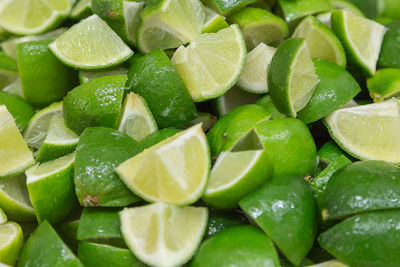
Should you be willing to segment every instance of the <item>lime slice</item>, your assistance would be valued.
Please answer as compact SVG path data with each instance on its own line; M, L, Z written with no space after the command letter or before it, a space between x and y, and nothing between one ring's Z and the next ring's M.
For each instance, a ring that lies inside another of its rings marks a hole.
M248 5L252 4L257 2L257 0L232 0L234 1L228 0L204 0L202 1L206 3L206 5L212 8L222 15L229 15L240 10Z
M241 27L246 43L247 49L249 50L253 49L257 46L262 42L269 45L275 44L279 44L288 34L289 30L287 25L283 19L275 15L264 9L250 7L246 7L240 11L230 16L229 19L232 22L237 24Z
M301 37L306 38L307 45L309 49L312 58L317 58L327 60L336 64L342 67L346 67L346 55L343 46L339 40L333 32L325 25L313 16L308 16L298 25L292 36L293 37Z
M54 39L56 38L67 30L67 28L59 28L52 31L38 35L32 35L14 38L11 38L1 43L0 42L0 46L4 52L6 54L11 57L16 59L17 57L17 46L21 43L33 41L45 40Z
M62 114L56 114L51 118L47 135L39 150L36 160L40 162L44 162L58 158L66 155L74 151L77 144L78 144L79 138L73 131L66 126Z
M137 141L140 141L147 136L152 133L158 130L158 127L152 114L147 105L146 101L139 95L133 93L129 93L126 97L124 101L123 106L122 113L118 130L123 132L127 134Z
M377 71L375 75L367 80L367 86L371 96L375 102L379 102L395 97L400 96L400 69L388 68L382 69Z
M30 120L35 113L35 112L34 108L23 99L18 96L17 95L2 91L0 91L0 105L6 105L7 108L14 118L17 125L20 131L22 132L28 124Z
M5 105L0 105L0 145L1 143L0 162L2 163L0 166L0 178L12 177L19 174L23 172L35 162L32 153L29 149L18 128L11 113L7 109Z
M72 8L74 1L68 0L7 0L5 2L0 10L0 26L12 33L19 35L30 35L44 32L56 27L63 22L63 20L67 18Z
M211 171L209 181L205 193L202 198L206 204L220 209L231 209L236 207L238 202L246 195L250 193L266 182L271 178L273 173L272 164L256 132L252 130L243 137L234 145L230 151L220 153Z
M154 266L180 266L190 260L199 246L206 229L208 216L208 210L204 207L178 207L162 203L156 203L150 205L134 208L127 208L120 212L121 226L121 231L127 245L136 256L145 263Z
M349 63L355 70L357 70L367 77L373 76L376 71L376 67L383 39L387 29L383 26L371 20L367 19L352 12L340 10L342 11L333 11L331 21L333 30L339 38L345 48Z
M172 204L181 205L194 203L200 198L207 184L210 166L210 161L209 150L206 137L202 129L200 123L167 139L131 158L119 165L116 171L125 185L139 196L146 200L154 202L159 201Z
M5 224L8 220L6 215L2 209L0 207L0 225L3 224Z
M30 201L26 185L26 179L24 174L19 176L10 178L2 179L0 181L0 206L7 215L9 219L19 222L26 222L35 221L35 216L33 208Z
M0 90L7 86L18 78L18 69L16 61L12 58L7 55L4 52L0 52Z
M213 33L217 32L221 29L225 28L229 26L225 19L227 19L225 17L219 14L212 9L204 6L206 15L205 24L204 24L202 29L202 33Z
M77 20L83 19L91 15L92 15L92 0L78 0L78 1L74 7L73 8L70 15L71 18Z
M190 43L188 47L180 46L172 57L172 62L183 79L194 101L199 102L218 97L223 94L228 90L237 82L245 64L246 54L246 49L242 33L237 25L232 25L229 27L221 30L216 33L207 33L203 34Z
M268 93L267 74L269 65L276 50L275 48L268 46L261 42L258 46L248 53L244 69L238 81L238 85L244 90L248 91L251 93Z
M98 69L105 68L117 65L131 57L133 53L131 50L111 28L101 19L97 15L93 15L73 26L49 45L49 47L56 56L64 63L74 68L83 69Z
M21 249L23 244L23 233L21 228L18 224L13 222L10 222L5 224L0 225L0 262L5 264L14 265Z
M56 114L63 114L63 106L62 102L56 102L45 108L36 113L31 119L27 127L24 132L24 138L29 146L34 148L39 149L46 137L49 127L51 118Z
M81 84L83 84L95 79L106 76L122 75L126 75L128 73L128 69L124 67L120 66L118 67L106 70L92 71L80 70L79 73L79 79Z
M147 53L156 49L162 49L175 48L182 44L188 43L200 35L205 21L206 17L202 4L199 0L163 0L159 1L152 1L143 11L141 15L141 23L138 30L138 44L139 48L143 53Z
M385 102L360 106L348 108L340 109L334 112L326 118L326 124L330 134L335 141L347 152L358 159L367 160L384 160L393 163L400 163L400 140L398 137L400 133L400 118L399 105L397 99L393 99Z
M7 86L3 88L3 90L2 91L17 95L24 99L24 94L22 89L22 85L20 80L19 78Z
M296 117L298 111L302 109L306 106L319 82L316 74L314 68L306 42L305 38L290 38L285 41L277 50L270 64L268 74L268 83L270 96L279 111L293 117Z
M73 172L73 166L75 159L75 152L68 155L46 163L35 165L26 171L28 192L38 221L40 223L46 220L51 223L58 223L64 220L72 210L77 202L76 200L73 180L72 176Z
M138 27L140 22L140 15L144 7L144 1L118 0L92 0L91 6L93 13L97 14L100 18L104 20L126 43L133 45L137 45L137 40L136 36Z

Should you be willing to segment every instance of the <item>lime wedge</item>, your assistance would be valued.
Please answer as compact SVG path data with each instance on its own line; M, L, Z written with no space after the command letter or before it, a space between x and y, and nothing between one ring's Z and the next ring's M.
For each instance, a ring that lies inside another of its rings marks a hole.
M110 68L112 69L94 71L80 70L79 73L79 79L81 84L83 84L95 79L106 76L122 75L126 75L128 73L128 69L124 67L118 66L120 67Z
M74 68L83 69L98 69L105 68L117 65L126 60L134 53L131 50L113 30L101 19L97 15L93 15L88 18L76 24L55 40L49 46L53 53L64 63Z
M398 101L394 99L385 102L354 107L341 109L334 112L326 118L326 124L330 134L335 141L347 152L358 159L367 160L384 160L393 163L400 163L400 140L398 137L400 133L400 114Z
M179 205L190 204L195 202L200 198L204 191L208 180L210 165L210 161L209 150L206 137L201 127L200 123L167 139L131 158L119 165L116 171L126 186L139 196L146 200L151 202L160 201L167 203Z
M313 16L309 16L304 19L297 27L292 36L293 37L302 37L306 38L307 45L309 49L311 57L314 58L324 59L337 64L342 67L346 67L346 55L343 46L340 41L332 31L325 25Z
M14 265L21 249L23 244L23 233L21 228L18 224L13 222L10 222L5 224L0 225L0 262L5 264Z
M375 102L378 102L389 99L393 97L397 97L400 96L400 69L389 68L385 68L377 71L375 75L367 80L367 86L371 96Z
M243 72L240 77L238 81L238 85L244 90L248 91L251 93L267 93L268 89L267 78L268 68L276 49L267 45L261 42L258 46L248 53L245 66Z
M202 33L213 33L217 32L221 29L225 28L229 26L227 22L225 21L225 17L219 14L212 9L204 6L206 15L205 24L204 24L202 29Z
M223 94L228 90L236 83L240 76L244 66L246 57L246 49L242 33L237 25L231 25L230 27L222 29L216 33L207 33L203 34L190 43L188 47L180 46L172 57L172 62L183 79L194 101L199 102L218 97Z
M50 123L51 118L56 114L63 114L63 107L62 102L56 102L45 108L36 113L31 119L27 127L24 132L24 138L29 146L38 149L40 148L47 135Z
M256 94L250 93L241 89L237 86L234 86L225 93L217 98L214 103L217 115L221 117L228 113L237 107L249 104L254 104L260 97L260 95Z
M120 212L121 226L121 231L126 243L133 253L142 261L147 264L154 266L180 266L190 260L199 246L206 229L208 216L208 210L204 207L178 207L162 203L157 203L149 205L133 208L127 208Z
M7 55L3 52L0 52L0 90L7 86L17 79L18 77L18 73L17 62L12 58Z
M371 20L367 19L352 12L342 10L338 11L333 11L331 21L333 30L339 38L345 48L349 63L353 68L368 77L373 76L376 71L376 67L383 39L387 29L383 26Z
M1 149L0 154L0 178L12 177L19 174L23 172L35 162L32 153L29 149L18 128L11 113L7 109L5 105L0 105L0 145Z
M138 44L139 48L144 54L156 49L162 49L175 48L182 44L188 43L200 35L205 21L206 17L202 4L199 0L162 0L160 1L150 1L151 3L145 7L141 15L141 23L138 30Z
M268 83L270 96L279 111L293 117L296 117L298 111L302 109L306 106L319 82L316 74L314 68L306 42L304 38L290 38L285 41L277 50L270 64L268 74Z
M152 114L147 105L146 101L139 95L133 93L129 93L126 97L124 101L123 106L122 113L118 130L123 132L127 134L137 141L140 141L147 136L152 133L158 130L158 127Z
M33 208L30 201L26 185L26 178L24 174L19 176L10 178L2 179L0 181L0 206L7 215L9 219L19 222L26 222L35 221L35 216Z
M12 33L19 35L30 35L44 32L56 27L63 22L63 20L67 18L72 7L74 1L68 0L9 0L5 2L0 10L0 26Z
M2 209L0 207L0 225L3 224L5 224L8 220L6 215Z
M39 150L36 160L40 162L44 162L58 158L66 155L73 152L79 140L79 136L66 126L62 114L57 114L52 117L50 121L48 133L43 143Z
M72 10L70 16L72 19L79 20L87 17L91 15L92 15L92 7L91 9L92 4L92 0L78 0L78 1Z

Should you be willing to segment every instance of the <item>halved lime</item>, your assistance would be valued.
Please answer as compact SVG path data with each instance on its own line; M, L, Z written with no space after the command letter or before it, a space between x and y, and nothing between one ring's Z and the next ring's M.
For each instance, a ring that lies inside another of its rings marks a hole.
M144 199L151 202L160 201L167 203L179 205L189 204L193 203L199 199L203 193L207 184L210 168L210 158L207 140L200 123L167 139L131 158L119 165L116 170L117 173L128 188Z
M19 174L23 172L35 162L32 153L29 149L18 128L12 115L7 109L5 105L0 105L0 148L1 146L0 155L0 178L12 177Z
M398 137L400 133L400 113L398 100L393 99L385 102L365 105L348 108L340 109L334 112L326 118L326 124L332 138L347 152L358 159L367 160L384 160L393 163L400 163L400 140Z
M340 41L332 31L325 25L313 16L308 16L298 25L292 36L293 37L302 37L306 38L307 45L309 49L311 57L314 58L324 59L337 64L342 67L346 67L346 55L343 46Z
M345 49L350 65L356 70L368 77L373 76L376 71L376 67L383 39L387 29L383 26L371 20L365 18L349 11L339 10L341 11L334 11L331 18L332 28L342 43Z
M162 203L156 203L150 205L133 208L127 208L120 212L121 226L121 232L126 243L133 253L141 260L145 263L154 266L180 266L190 260L199 246L207 227L208 211L206 207L178 207Z
M238 85L244 90L248 91L252 93L267 93L268 89L267 78L268 68L276 49L267 45L261 42L258 46L248 53L245 66L243 72L240 77L238 81Z
M63 20L67 18L72 8L74 1L68 0L6 0L1 9L0 10L0 26L12 33L19 35L29 35L41 33L53 28L54 28L63 22Z
M378 102L389 99L393 97L397 97L400 96L400 69L390 68L384 68L386 69L381 69L377 71L375 75L367 80L367 86L371 96L375 102Z
M47 135L48 129L49 129L50 121L53 116L54 115L63 113L63 106L62 102L56 102L41 110L34 115L31 119L27 127L24 132L24 138L29 146L38 149L40 148Z
M244 66L246 58L246 49L242 33L237 25L231 25L230 27L222 29L216 33L205 33L198 37L187 46L180 46L174 54L172 58L172 62L183 79L194 101L199 102L218 97L223 94L228 90L236 83L240 76Z
M126 97L124 101L121 116L118 130L119 130L127 134L137 141L140 141L148 135L158 130L158 127L152 114L147 105L146 101L139 95L133 93L129 93Z
M81 84L86 83L92 80L102 77L106 76L121 75L125 75L128 73L128 69L124 67L120 66L114 68L103 70L94 71L82 70L79 71L79 79Z
M204 7L206 15L205 24L204 24L202 29L202 33L213 33L217 32L221 29L228 27L229 25L225 20L226 18L218 13L212 9L208 7Z
M139 48L142 52L147 53L157 49L162 49L175 48L182 44L188 43L196 38L201 33L206 17L202 4L199 0L161 0L159 1L150 1L141 14L141 23L138 30L138 44Z
M56 56L64 63L74 68L85 69L98 69L110 67L118 64L128 59L133 53L132 51L112 29L101 19L97 15L93 15L88 18L74 25L49 45L49 47Z
M0 262L5 264L14 265L21 249L23 244L23 233L21 227L17 223L13 222L8 222L8 223L0 225Z
M307 46L306 39L302 38L290 38L285 41L277 50L270 64L268 74L268 85L271 98L279 111L293 117L297 117L297 112L306 106L318 84L318 78L315 72L313 63L311 59L309 50Z

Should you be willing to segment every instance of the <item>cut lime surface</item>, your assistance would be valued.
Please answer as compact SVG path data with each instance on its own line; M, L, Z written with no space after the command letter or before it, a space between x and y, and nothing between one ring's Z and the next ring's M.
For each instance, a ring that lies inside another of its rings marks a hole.
M0 224L0 262L5 264L14 265L21 249L23 244L23 235L21 227L17 223L9 222L5 224Z

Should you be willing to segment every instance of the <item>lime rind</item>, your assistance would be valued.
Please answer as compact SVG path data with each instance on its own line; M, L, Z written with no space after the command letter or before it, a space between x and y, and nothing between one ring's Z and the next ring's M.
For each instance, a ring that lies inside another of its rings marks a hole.
M376 102L380 102L389 99L393 97L400 97L400 69L390 68L383 68L385 69L378 70L375 75L367 80L367 86L370 93L371 98Z
M4 224L0 224L0 262L5 264L14 265L20 251L23 245L23 239L24 239L22 230L19 224L13 222L9 222Z
M128 69L122 66L121 66L110 69L94 71L80 70L79 73L79 80L81 84L86 83L97 78L103 77L104 76L123 75L127 75L128 73Z
M70 17L73 19L81 19L92 14L91 4L92 0L78 0L77 4L74 6L71 12Z
M208 33L217 32L222 29L228 27L229 27L229 25L226 21L225 17L219 14L212 9L207 7L203 7L205 8L206 18L205 23L202 28L202 33Z

